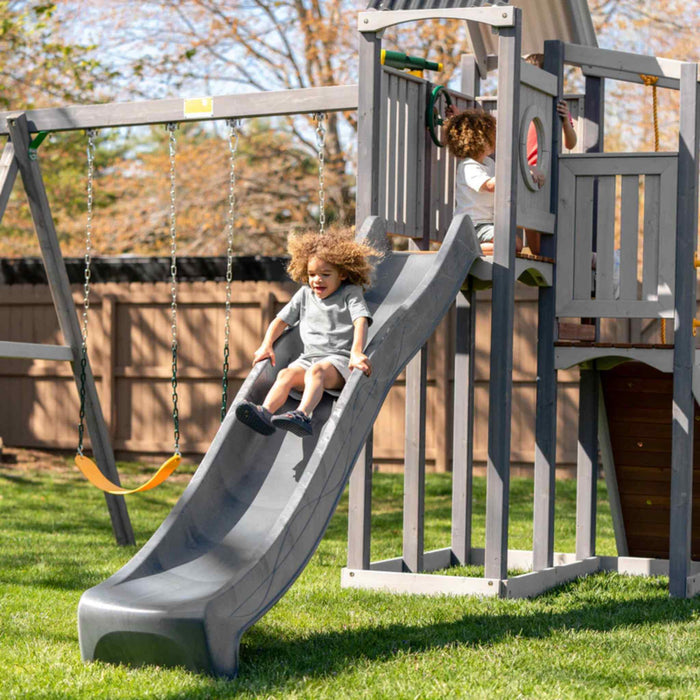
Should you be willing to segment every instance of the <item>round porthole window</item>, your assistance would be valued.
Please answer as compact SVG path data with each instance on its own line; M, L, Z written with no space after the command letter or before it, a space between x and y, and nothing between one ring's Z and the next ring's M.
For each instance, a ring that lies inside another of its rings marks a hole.
M531 191L537 191L541 188L535 181L530 170L535 167L544 175L545 179L549 176L549 172L551 156L551 138L545 125L546 123L543 112L538 106L530 105L524 112L521 120L519 140L519 156L521 172L526 185Z

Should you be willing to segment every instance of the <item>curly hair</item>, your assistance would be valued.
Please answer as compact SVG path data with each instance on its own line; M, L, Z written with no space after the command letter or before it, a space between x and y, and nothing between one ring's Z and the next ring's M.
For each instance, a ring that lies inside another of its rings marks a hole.
M477 159L489 148L495 146L496 120L492 115L480 109L468 109L451 117L445 124L445 144L451 154L458 158L468 158Z
M316 232L304 232L290 235L288 242L288 251L291 257L287 267L288 274L297 283L308 284L308 264L311 257L316 257L334 266L345 276L349 283L361 286L364 290L371 285L371 277L374 266L383 254L367 243L355 241L352 228L331 228L321 235Z

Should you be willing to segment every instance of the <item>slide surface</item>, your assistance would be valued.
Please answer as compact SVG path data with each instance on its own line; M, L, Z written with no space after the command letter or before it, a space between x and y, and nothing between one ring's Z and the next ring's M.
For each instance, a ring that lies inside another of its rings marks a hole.
M326 394L313 416L314 437L301 438L281 430L266 438L236 420L234 410L230 410L195 475L170 514L137 555L116 574L83 594L78 609L80 648L84 660L98 659L117 663L180 666L217 675L234 676L237 672L239 643L243 632L261 617L288 589L307 564L324 533L379 410L396 377L428 338L450 307L480 250L469 217L455 218L438 253L388 253L377 268L376 283L365 295L374 317L366 351L374 367L370 378L355 369L337 400ZM301 347L297 331L291 329L276 344L277 368L266 361L255 366L236 397L234 404L245 398L261 403L277 372L299 354ZM372 217L359 233L380 246L384 243L383 221Z

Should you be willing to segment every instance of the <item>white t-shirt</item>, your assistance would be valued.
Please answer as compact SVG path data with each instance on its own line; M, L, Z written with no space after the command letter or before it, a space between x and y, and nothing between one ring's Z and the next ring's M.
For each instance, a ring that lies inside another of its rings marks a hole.
M484 183L495 175L495 161L489 157L485 157L483 163L469 158L460 161L457 167L457 173L455 189L455 214L465 213L470 216L474 225L482 223L494 223L494 193L480 190Z

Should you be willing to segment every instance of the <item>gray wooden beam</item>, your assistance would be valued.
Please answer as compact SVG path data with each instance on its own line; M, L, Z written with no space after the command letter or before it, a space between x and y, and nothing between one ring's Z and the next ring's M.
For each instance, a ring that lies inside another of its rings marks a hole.
M29 158L29 132L26 118L23 113L18 113L7 120L17 162L29 203L32 217L40 245L49 285L63 336L72 351L72 367L76 384L80 389L81 332L71 292L38 161ZM101 470L112 482L120 484L107 427L104 420L92 372L88 361L85 371L85 404L86 420L94 455ZM135 544L134 536L123 496L105 495L116 540L120 544Z
M358 107L358 85L347 85L249 93L201 98L212 102L210 109L203 107L199 112L191 110L192 100L178 98L124 103L111 103L95 105L81 105L26 111L29 132L64 131L194 121L207 121L234 118L248 118L352 110ZM5 124L11 113L0 113L0 134L9 134Z
M12 143L9 140L5 145L0 156L0 220L1 222L12 191L18 170L16 161L14 157L14 151Z
M372 481L372 459L373 433L371 432L352 470L349 483L348 542L347 567L354 569L369 569L370 563L371 533Z
M555 290L557 266L553 266L553 286L538 288L537 387L535 425L534 496L533 521L533 569L540 570L552 567L554 548L554 515L556 472L557 376L554 359L554 342L556 337ZM545 42L545 60L544 69L555 76L559 90L563 83L563 48L561 42ZM558 173L558 157L561 146L561 134L555 99L552 104L553 120L550 173ZM556 258L556 241L551 235L541 235L541 255L552 258ZM556 216L558 200L558 178L554 177L551 184L550 211Z
M375 34L359 34L359 71L363 78L358 97L358 161L356 215L356 222L363 222L367 217L379 214L380 132L381 98L381 38Z
M515 8L508 6L488 6L476 8L447 8L383 11L362 11L358 13L358 31L363 32L377 32L399 24L434 19L451 19L471 21L490 25L495 28L513 27L515 23Z
M598 441L597 437L598 415L598 392L599 380L597 370L581 369L580 373L578 442L577 457L577 497L576 520L576 556L579 561L595 555L598 458Z
M472 542L471 533L473 486L473 453L475 354L476 292L471 288L458 295L456 302L456 341L454 365L453 420L452 496L451 548L457 564L465 565L469 563Z
M681 69L681 86L678 173L675 278L675 333L674 337L672 453L669 560L670 594L676 597L686 597L690 562L692 503L694 416L695 404L692 391L695 344L692 327L696 312L696 271L693 264L697 243L698 201L698 163L700 123L700 106L697 64L684 64Z
M489 421L487 475L485 576L489 578L506 579L507 575L507 559L512 393L515 247L517 195L519 125L519 110L522 14L518 8L513 8L515 27L500 30L498 87L499 107L496 151L495 230L493 273L491 350L490 358Z
M480 87L481 79L479 70L474 57L469 55L462 55L460 63L461 83L460 89L462 93L472 98L476 98L480 93Z
M618 556L625 556L629 554L617 479L609 426L602 384L599 383L598 434L599 445L607 490L608 500L610 508Z
M3 341L0 341L0 357L5 358L68 361L73 361L73 351L69 346L49 345L43 344Z

